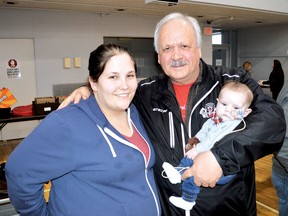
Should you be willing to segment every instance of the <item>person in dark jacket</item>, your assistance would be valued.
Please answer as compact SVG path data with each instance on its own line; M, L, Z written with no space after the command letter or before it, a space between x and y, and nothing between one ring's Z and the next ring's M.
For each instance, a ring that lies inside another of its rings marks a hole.
M269 76L269 80L268 81L264 81L263 84L269 84L270 86L270 90L272 93L272 98L275 100L277 100L278 95L282 88L284 83L285 78L283 69L282 68L281 62L278 60L274 60L273 63L273 69Z
M93 215L102 216L125 216L129 215L146 216L161 216L161 210L155 182L153 168L155 161L155 155L149 139L135 107L131 102L136 91L137 85L135 61L129 53L126 48L110 44L100 46L90 54L89 63L89 85L93 93L88 99L79 103L51 113L21 142L8 158L5 169L8 187L8 193L12 204L22 216L89 216ZM52 185L47 205L43 195L43 184L50 180Z
M209 110L215 104L221 88L227 80L236 80L247 84L254 94L254 100L251 106L252 111L246 119L246 123L249 130L244 130L238 133L228 135L215 144L211 150L198 154L192 167L183 173L182 179L193 176L195 184L202 187L195 204L189 215L198 216L239 216L253 216L257 214L256 205L255 174L254 161L279 150L282 145L285 134L285 124L283 110L271 97L265 95L258 84L244 69L238 68L214 67L206 64L201 57L201 30L197 20L192 17L179 13L171 13L160 20L156 26L154 37L154 43L155 49L158 54L158 61L162 68L164 73L160 75L147 78L139 82L137 91L133 101L139 112L147 132L156 152L155 177L157 181L163 215L168 216L184 215L189 213L172 205L169 201L170 196L181 196L181 184L172 184L161 176L163 162L168 162L174 166L178 165L185 153L185 146L189 138L193 137L201 128L208 118L203 116L201 112ZM89 94L88 88L83 87L74 91L59 108L63 107L73 101L77 103L81 97L86 98ZM219 186L215 184L221 176L237 173L235 178L227 184ZM244 127L240 123L238 127Z
M272 159L273 163L272 164L272 182L276 190L277 195L278 199L278 204L279 216L287 216L288 214L288 127L286 127L286 133L284 143L279 152L275 153ZM284 85L277 98L277 102L283 107L285 115L286 125L288 125L288 81L285 81Z

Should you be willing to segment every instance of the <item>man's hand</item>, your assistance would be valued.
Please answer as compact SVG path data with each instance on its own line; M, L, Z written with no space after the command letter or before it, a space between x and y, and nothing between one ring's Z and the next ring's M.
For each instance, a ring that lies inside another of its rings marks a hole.
M89 87L82 86L84 87L81 87L75 90L62 102L58 108L59 109L63 108L67 106L71 103L72 103L72 102L76 104L77 102L78 104L81 98L85 100L86 99L90 96L90 92L88 88Z
M210 187L212 188L215 187L216 183L223 174L223 172L215 157L210 150L205 152L199 153L194 159L193 166L185 171L182 175L182 180L185 180L186 178L194 176L194 181L197 186Z

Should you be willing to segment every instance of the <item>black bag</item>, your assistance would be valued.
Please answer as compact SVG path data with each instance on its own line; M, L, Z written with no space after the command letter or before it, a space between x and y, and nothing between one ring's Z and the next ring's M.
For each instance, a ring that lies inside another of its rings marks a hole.
M0 166L0 194L7 194L7 183L5 175L5 163L1 163Z

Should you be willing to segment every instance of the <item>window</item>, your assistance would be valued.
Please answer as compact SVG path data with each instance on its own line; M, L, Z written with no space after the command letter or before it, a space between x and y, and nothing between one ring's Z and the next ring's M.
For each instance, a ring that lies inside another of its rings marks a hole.
M222 36L221 32L214 32L212 36L212 44L215 45L221 45L222 43Z

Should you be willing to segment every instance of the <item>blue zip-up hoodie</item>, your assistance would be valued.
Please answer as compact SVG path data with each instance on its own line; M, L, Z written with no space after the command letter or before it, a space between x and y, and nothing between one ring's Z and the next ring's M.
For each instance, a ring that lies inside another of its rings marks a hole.
M133 215L154 216L161 214L156 186L154 179L153 168L155 161L155 154L148 137L139 119L138 113L133 104L127 109L129 121L148 144L151 152L147 165L143 154L140 150L128 141L116 130L110 124L100 109L93 95L89 99L63 109L52 112L24 139L10 155L5 168L7 180L9 197L12 204L21 215L38 216L46 215L59 216L110 216ZM43 184L49 180L53 183L50 192L49 202L47 206L43 195Z

